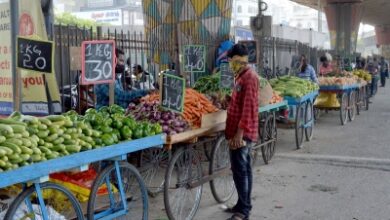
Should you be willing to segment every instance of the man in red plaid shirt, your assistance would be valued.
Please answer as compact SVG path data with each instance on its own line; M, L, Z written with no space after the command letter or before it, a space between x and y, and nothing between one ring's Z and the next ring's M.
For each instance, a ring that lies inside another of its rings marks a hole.
M226 209L227 212L234 213L230 220L244 220L249 219L250 212L252 207L251 202L252 178L251 160L250 155L252 143L257 141L258 135L258 91L259 85L258 76L248 65L248 49L243 44L235 44L228 54L229 64L235 76L235 83L227 114L225 136L229 143L231 163L233 176L238 195L238 201L234 207Z

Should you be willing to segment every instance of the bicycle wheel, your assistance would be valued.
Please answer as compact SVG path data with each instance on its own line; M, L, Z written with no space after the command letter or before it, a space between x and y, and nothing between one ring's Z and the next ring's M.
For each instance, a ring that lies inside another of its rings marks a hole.
M272 157L273 157L275 150L277 134L277 131L275 123L275 118L273 114L269 114L266 119L264 124L263 129L261 140L261 143L265 143L271 140L273 140L272 142L264 145L261 148L263 160L265 164L268 164Z
M88 202L87 217L89 219L94 219L98 217L104 217L120 211L126 210L123 215L111 219L121 219L148 220L148 196L146 187L138 170L132 165L126 162L118 162L119 170L115 169L115 164L107 167L100 173L93 184ZM122 184L124 195L120 195L119 180ZM119 171L121 179L118 180L117 175ZM123 204L125 201L126 209L124 209Z
M63 220L70 219L83 220L84 218L80 205L76 198L66 189L60 185L48 182L44 182L46 183L39 184L45 206L44 208L48 216L48 220ZM6 214L4 219L10 220L31 219L42 219L43 214L41 208L39 204L36 188L32 185L16 197L14 201L11 204Z
M305 124L307 127L305 129L305 133L306 141L311 141L313 136L314 120L314 116L313 105L311 101L308 101L306 105L305 112ZM312 124L309 126L307 126L310 122Z
M347 93L343 93L341 97L340 112L340 120L342 125L345 125L347 123L348 115L348 97Z
M201 199L203 184L194 188L190 188L189 184L198 181L202 178L202 169L199 157L193 148L182 148L176 151L170 162L166 173L164 189L164 204L169 220L177 220L192 219L198 210Z
M304 119L305 107L305 103L303 103L299 105L298 104L297 108L295 126L295 133L296 145L297 149L301 149L303 141L304 131L304 125L305 117Z
M349 96L348 103L349 104L348 115L349 121L353 121L355 119L356 113L356 95L355 91L352 91Z
M170 152L160 148L153 148L142 151L141 162L142 166L140 168L140 173L143 178L149 194L150 196L155 197L159 193L163 191L163 186L165 181L165 177L164 175L165 171L168 166L170 156Z
M227 169L231 169L230 156L230 152L227 140L223 137L220 137L212 150L211 159L209 166L209 176L216 172ZM223 203L229 200L233 196L235 188L233 178L231 173L227 174L229 175L219 176L210 181L210 185L211 191L215 199L219 203Z

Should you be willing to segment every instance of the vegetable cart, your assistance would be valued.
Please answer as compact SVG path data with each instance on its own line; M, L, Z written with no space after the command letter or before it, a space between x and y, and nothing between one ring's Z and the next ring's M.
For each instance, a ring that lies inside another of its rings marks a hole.
M288 103L289 106L296 106L297 108L295 119L295 134L296 146L298 150L302 147L304 132L306 137L307 142L311 140L313 136L314 120L314 111L313 107L314 101L318 95L318 91L314 91L302 97L297 98L286 96L284 98Z
M164 202L165 208L168 218L172 220L191 219L195 216L200 204L203 186L205 183L210 182L211 191L217 202L222 203L230 199L235 190L230 168L229 148L223 133L225 129L226 111L222 111L202 116L201 128L191 130L176 134L167 136L164 150L154 154L152 161L157 161L155 166L149 167L150 178L155 185L149 186L155 192L161 187L164 194ZM157 175L165 169L165 174L164 179ZM209 161L206 172L203 170L205 162ZM206 145L211 147L210 154L207 150ZM172 153L171 158L167 160L169 153ZM211 158L207 160L204 154Z
M263 159L265 164L268 164L275 152L275 149L277 137L276 114L276 112L282 109L286 109L288 106L288 101L283 101L281 102L267 105L259 108L259 134L260 144L253 147L252 150L252 162L254 165L257 160L258 154L259 149L261 149Z
M6 214L5 219L13 219L38 218L46 220L49 219L62 219L61 215L66 219L84 219L83 210L87 209L87 219L111 219L126 215L136 219L148 219L148 198L146 189L143 180L136 168L125 161L129 153L145 149L156 146L162 146L166 137L162 135L157 135L140 139L125 142L97 149L82 152L26 166L13 170L0 173L0 188L22 183L24 188L11 204ZM49 182L49 175L57 172L69 170L85 170L90 163L98 162L99 161L106 163L104 170L99 173L92 187L89 200L86 208L81 206L74 196L65 188L57 184ZM99 191L103 185L106 189L106 193L102 195ZM54 208L63 212L59 215ZM62 207L59 204L65 203Z
M341 86L320 86L320 92L327 93L337 93L340 104L340 107L332 107L320 106L316 106L317 109L322 110L335 110L340 112L340 121L342 125L345 125L349 118L349 121L353 121L356 115L356 111L357 106L356 104L357 100L357 96L360 85L358 84L353 84L355 85Z

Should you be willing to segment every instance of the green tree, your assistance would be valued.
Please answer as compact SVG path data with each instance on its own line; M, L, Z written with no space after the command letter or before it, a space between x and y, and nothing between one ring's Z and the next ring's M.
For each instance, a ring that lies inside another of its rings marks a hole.
M63 12L65 13L56 14L55 17L55 24L69 25L74 26L90 28L93 27L94 29L97 25L98 26L96 22L92 20L88 19L80 19L68 12Z

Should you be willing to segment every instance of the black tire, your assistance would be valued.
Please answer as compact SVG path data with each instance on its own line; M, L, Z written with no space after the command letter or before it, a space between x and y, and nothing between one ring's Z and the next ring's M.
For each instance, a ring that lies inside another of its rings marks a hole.
M347 93L343 93L341 96L340 101L340 117L341 125L345 125L347 123L348 115L348 97Z
M353 121L355 119L356 113L356 93L355 91L351 91L350 95L349 93L348 103L349 107L348 111L348 115L349 121Z
M297 106L296 118L295 125L295 133L296 145L297 149L301 149L303 141L304 133L304 123L305 103L301 103L301 104Z
M151 197L155 197L158 193L162 192L165 180L165 171L168 166L169 161L170 157L170 150L168 153L166 150L159 148L153 148L142 151L141 162L142 166L139 168L141 176L143 177L146 186L149 194Z
M193 148L181 148L175 152L170 162L166 172L164 190L164 204L167 215L170 220L175 220L192 219L198 210L201 199L203 184L195 188L191 189L187 184L198 181L202 178L202 169L199 157ZM192 195L194 198L190 198ZM195 191L195 193L191 192Z
M214 147L211 156L211 160L209 164L209 175L212 175L214 172L226 169L230 169L231 165L230 160L230 152L227 140L223 137L220 137ZM235 187L232 175L230 172L229 175L215 177L214 179L210 181L210 186L213 196L218 203L224 203L228 201L233 195L235 191Z
M41 191L43 195L45 205L49 207L67 219L83 220L84 218L80 205L76 198L65 188L55 183L46 182L41 184L40 185ZM10 206L6 214L4 219L13 220L17 215L17 219L31 219L38 218L37 211L41 209L37 208L33 209L35 211L27 210L25 208L30 205L26 205L26 201L30 201L31 206L37 206L36 197L36 190L33 184L17 196ZM59 215L52 216L54 212L52 211L48 213L49 216L49 220L54 220L59 219ZM47 204L53 199L53 205ZM25 213L25 216L20 216L20 212ZM39 217L40 219L42 215L40 213ZM64 202L68 202L66 206Z
M94 215L113 209L114 211L122 210L122 199L119 190L118 180L116 173L117 171L114 164L107 167L100 173L94 182L91 191L88 203L87 214L87 219L95 219ZM134 166L126 162L119 162L119 171L121 174L122 182L127 204L126 214L115 218L116 219L124 219L128 220L132 219L137 220L148 220L148 195L146 187L141 175ZM102 195L98 195L98 191L103 187L108 186L107 191L112 193L106 193ZM110 194L115 203L111 204L110 201ZM106 182L109 182L107 185Z
M277 132L276 123L275 119L274 114L269 114L266 119L263 128L263 130L261 138L261 142L262 144L272 139L274 139L274 141L273 142L262 146L261 148L263 160L265 164L268 164L269 162L272 158L275 152L276 141L277 137Z
M313 105L311 101L308 101L305 108L305 124L306 126L309 122L312 125L305 128L305 133L306 141L311 141L313 136L314 124L314 112Z

